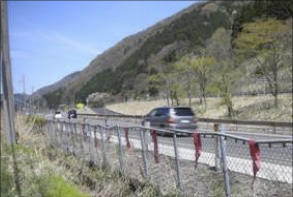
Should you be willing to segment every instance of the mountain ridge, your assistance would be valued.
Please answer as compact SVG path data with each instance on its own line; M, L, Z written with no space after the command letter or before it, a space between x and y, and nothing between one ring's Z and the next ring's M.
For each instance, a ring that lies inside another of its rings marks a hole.
M167 73L173 70L175 63L182 61L183 57L202 57L205 50L210 50L208 55L219 60L223 60L232 50L236 51L234 42L246 23L254 23L256 19L262 19L277 18L279 22L285 24L285 19L292 18L290 7L290 3L284 2L280 4L270 2L248 1L243 2L235 1L207 1L194 4L144 30L124 38L119 42L99 55L91 61L89 65L73 77L64 77L68 79L46 87L42 94L52 108L57 108L61 103L65 104L80 102L85 102L86 98L92 93L97 92L111 94L111 102L115 101L119 101L130 98L145 98L149 95L154 97L160 93L173 97L178 101L177 90L171 94L172 90L168 87L162 88L166 82L159 78L161 85L161 89L152 85L158 82L159 73ZM240 73L248 71L245 76L241 76L235 83L238 90L245 91L258 80L257 71L254 64L247 57L246 62L239 62L242 64L236 67ZM221 71L223 64L220 61L215 68L216 72ZM181 83L182 89L187 88L183 86L185 82L178 78L173 83ZM210 91L219 91L215 85L214 87L210 86ZM157 78L154 82L150 81L150 76L156 76ZM198 90L194 90L193 95L202 94ZM215 72L213 83L219 79ZM219 43L224 50L216 48ZM289 9L279 13L284 7ZM289 87L289 84L286 82L281 86L285 87L284 84ZM282 72L287 73L284 69Z
M128 51L123 56L118 58L121 62L134 52L147 38L143 38L146 36L149 37L161 28L166 24L171 23L175 19L183 14L192 10L198 5L194 4L184 9L179 12L172 15L164 19L145 29L134 34L121 39L120 41L100 54L95 57L85 68L72 77L76 72L71 73L60 80L50 85L48 85L39 89L35 92L33 94L43 95L61 88L65 86L69 83L74 84L70 86L77 86L77 90L82 85L77 82L81 79L90 78L97 73L102 71L108 68L115 68L120 65L117 62L110 65L104 66L103 60L107 59L107 56L111 56L116 54L122 48ZM64 78L71 78L65 81L68 83L61 83ZM124 48L123 45L136 46L134 47L128 47ZM140 41L138 40L143 39ZM68 88L71 89L73 88Z

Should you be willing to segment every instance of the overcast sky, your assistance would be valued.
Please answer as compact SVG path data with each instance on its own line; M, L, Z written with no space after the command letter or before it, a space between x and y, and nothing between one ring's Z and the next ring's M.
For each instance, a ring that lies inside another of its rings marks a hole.
M23 93L23 75L25 79L26 93L30 93L44 86L49 85L59 80L65 76L75 71L81 70L87 66L91 60L104 51L114 45L125 37L140 31L181 10L196 2L194 1L113 1L108 2L104 1L65 1L61 2L57 1L8 1L10 45L11 52L14 93Z

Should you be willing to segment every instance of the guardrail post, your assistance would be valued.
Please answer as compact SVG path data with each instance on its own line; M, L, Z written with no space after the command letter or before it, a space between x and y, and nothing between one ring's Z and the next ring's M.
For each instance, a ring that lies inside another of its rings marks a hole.
M156 164L160 163L159 152L158 140L157 136L157 132L156 130L152 130L151 132L153 143L154 155L155 163L158 163Z
M179 156L177 142L177 135L175 131L173 134L173 141L174 149L175 157L176 167L177 183L177 188L182 192L183 192L183 188L181 180L181 171L179 161Z
M127 149L129 152L131 149L131 145L129 139L129 135L128 128L124 128L125 141Z
M225 195L226 197L230 197L231 196L231 192L229 176L228 171L226 157L226 148L223 135L222 137L221 135L220 140L221 156L222 165L222 169L224 177L225 187ZM221 125L220 129L222 134L225 134L226 131L224 125Z
M221 162L220 155L219 140L219 136L217 135L215 135L214 141L214 145L215 161L215 169L216 171L221 168L221 167L220 160ZM219 124L215 123L214 126L214 132L217 133L218 133Z
M145 142L145 137L144 139L145 133L145 131L141 129L140 132L140 136L142 151L143 164L144 172L145 179L148 175L148 170L147 161L146 150L147 144Z
M145 127L148 128L148 132L143 132L144 141L145 143L146 151L147 153L149 149L152 149L150 148L151 144L151 136L150 132L151 134L150 126L150 122L145 122Z
M122 170L124 170L123 163L124 165L123 158L123 152L121 138L121 132L120 127L117 123L117 129L116 127L117 131L117 132L119 147L119 157L120 171L122 175L124 175L124 171Z

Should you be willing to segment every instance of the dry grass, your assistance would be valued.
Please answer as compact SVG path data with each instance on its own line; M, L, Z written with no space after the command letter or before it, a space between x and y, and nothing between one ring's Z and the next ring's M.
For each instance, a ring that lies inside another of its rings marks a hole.
M48 153L53 150L49 147L49 143L41 127L36 127L36 118L28 122L25 116L16 115L15 120L15 129L17 133L17 145L13 146L13 148L5 146L5 141L1 139L1 154L7 156L7 161L5 161L9 166L11 178L19 180L20 192L20 196L63 196L62 194L66 193L69 195L75 195L80 197L84 196L84 197L88 196L88 189L79 184L73 185L77 181L76 177L67 169L65 165L60 164L61 157L57 160L53 161L48 158ZM1 127L1 135L5 136L5 127ZM11 168L13 162L17 167L17 172ZM2 149L2 143L3 144L4 149ZM81 190L84 194L80 194ZM3 122L2 117L0 122Z
M236 112L236 118L246 120L256 120L279 121L285 121L292 122L292 94L284 94L279 96L279 107L276 109L274 106L274 98L268 95L264 96L247 96L235 97L233 98L234 108ZM146 114L155 107L166 106L167 104L166 100L157 100L155 101L135 101L124 103L109 104L105 107L110 110L129 115L144 115ZM199 117L212 118L227 118L227 110L225 106L221 105L221 98L211 97L207 99L207 108L199 104L199 98L192 99L192 107ZM189 100L185 99L181 99L182 106L187 106Z
M54 193L51 190L51 195L44 195L49 197L52 196L57 197L66 196L64 192L67 192L67 196L74 196L78 197L85 196L93 196L97 197L112 196L161 196L158 189L150 184L145 182L141 182L136 179L132 179L121 177L120 173L117 170L117 159L110 164L112 168L116 167L115 169L109 170L103 170L87 165L87 161L78 158L64 153L62 149L56 149L52 147L49 140L49 136L46 135L46 131L38 130L41 128L34 126L35 122L35 118L30 122L26 122L27 118L24 116L17 116L15 119L15 126L18 133L18 144L15 148L16 156L16 160L19 170L19 178L21 190L21 196L43 196L51 182L52 182L51 177L57 177L56 181L58 181L59 190ZM1 158L2 157L8 158L10 166L11 167L11 156L2 149L3 144L1 139ZM1 123L1 138L5 138L5 130ZM115 155L117 154L116 145L112 148ZM16 176L11 169L11 174L15 179ZM68 189L69 185L78 190ZM112 153L107 156L113 159L113 154ZM14 187L13 182L10 186ZM0 122L3 123L2 117ZM3 195L9 197L9 195Z

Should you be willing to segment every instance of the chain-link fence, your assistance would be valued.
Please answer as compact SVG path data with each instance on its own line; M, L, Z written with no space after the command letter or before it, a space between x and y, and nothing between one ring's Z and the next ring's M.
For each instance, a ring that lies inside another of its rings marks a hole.
M163 194L172 193L181 193L188 196L292 196L292 139L284 140L253 140L237 136L226 134L224 124L219 128L215 126L215 132L199 131L193 132L174 130L166 130L136 126L131 123L120 121L101 119L98 124L48 121L47 133L53 147L64 150L68 154L72 154L90 164L113 171L119 171L123 176L142 181L148 181L159 188Z

